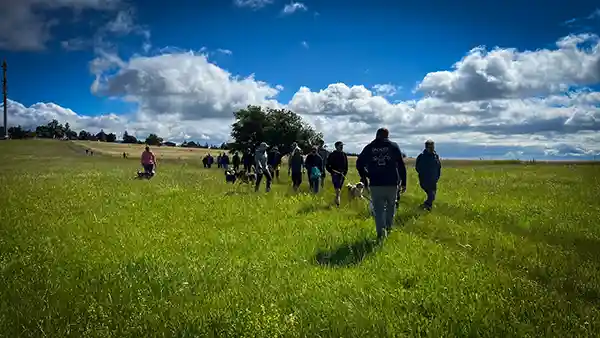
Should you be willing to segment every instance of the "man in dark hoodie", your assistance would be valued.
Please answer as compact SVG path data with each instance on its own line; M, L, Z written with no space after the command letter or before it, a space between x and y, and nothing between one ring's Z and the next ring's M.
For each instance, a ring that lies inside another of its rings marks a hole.
M227 153L223 153L221 156L222 168L226 170L228 170L230 162L230 159Z
M307 171L308 175L309 182L311 189L315 194L319 192L321 176L324 171L323 159L319 156L318 151L318 147L314 146L311 152L306 156L305 163L305 167Z
M441 175L441 163L438 155L435 150L435 143L431 140L427 140L425 144L425 150L417 157L415 167L418 174L420 185L423 191L427 194L427 198L422 205L424 209L429 211L431 210L436 196L437 184Z
M335 143L335 151L331 152L329 155L325 165L327 170L331 175L332 179L332 183L334 187L336 194L335 203L339 208L340 202L341 190L343 186L348 170L348 161L346 153L343 152L343 144L340 140Z
M251 170L252 166L254 163L254 157L250 148L248 148L246 152L246 153L243 154L242 161L244 166L244 170L249 173Z
M389 139L389 131L383 127L377 130L375 139L363 149L357 159L356 166L362 181L367 183L371 192L371 196L375 218L377 236L380 240L386 237L392 226L396 209L395 204L399 187L402 191L406 191L406 169L399 146L394 142Z
M281 154L279 151L277 146L274 146L268 154L268 164L271 171L272 177L276 178L279 183L280 166L281 162Z
M241 161L240 157L237 151L233 154L232 161L233 168L236 172L240 170L239 169Z

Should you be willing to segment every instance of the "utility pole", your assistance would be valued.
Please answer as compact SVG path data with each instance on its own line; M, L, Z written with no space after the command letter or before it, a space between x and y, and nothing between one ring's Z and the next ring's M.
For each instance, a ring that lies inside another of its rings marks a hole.
M7 112L7 63L5 59L2 64L3 74L3 116L4 134L6 135L3 135L4 139L8 139L9 137L8 133Z

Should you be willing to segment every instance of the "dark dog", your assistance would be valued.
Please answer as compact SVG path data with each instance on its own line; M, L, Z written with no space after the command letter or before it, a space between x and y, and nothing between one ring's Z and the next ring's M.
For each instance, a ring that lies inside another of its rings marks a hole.
M247 172L244 170L242 170L236 173L237 179L241 180L240 181L240 185L242 183L248 184L256 181L256 174L251 172Z
M234 184L236 181L238 177L236 171L233 169L229 169L225 171L225 175L226 183L230 183Z

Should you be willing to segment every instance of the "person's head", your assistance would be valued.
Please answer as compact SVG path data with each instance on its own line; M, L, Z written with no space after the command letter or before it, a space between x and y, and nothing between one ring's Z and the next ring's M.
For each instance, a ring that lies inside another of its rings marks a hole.
M433 152L435 149L435 145L434 141L430 139L425 142L425 149L429 152Z
M149 152L150 150L149 146L146 146L145 149L146 152Z
M376 133L376 139L385 139L389 138L389 130L386 128L379 128Z
M264 150L268 148L268 144L265 142L261 142L259 146L260 149Z
M343 147L344 145L342 141L336 141L334 145L336 150L339 151L343 151Z
M278 151L278 148L279 147L275 146L271 149L274 151Z

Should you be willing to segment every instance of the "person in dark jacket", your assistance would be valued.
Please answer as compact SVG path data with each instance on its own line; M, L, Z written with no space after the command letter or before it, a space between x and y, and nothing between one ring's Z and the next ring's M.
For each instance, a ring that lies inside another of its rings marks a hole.
M424 209L429 211L433 208L433 203L435 199L437 190L437 184L441 175L441 163L438 155L435 150L435 143L431 140L427 140L425 144L425 150L417 157L415 167L418 174L420 186L427 196L427 198L422 205Z
M279 183L280 166L281 162L281 154L279 151L277 146L274 146L268 154L268 164L271 171L272 177L276 178Z
M250 148L248 148L246 153L243 155L242 160L244 166L244 170L248 173L251 172L252 165L254 164L254 157Z
M214 158L209 152L207 155L207 165L209 169L210 169L214 162Z
M376 138L363 149L357 159L356 166L361 179L370 189L375 219L378 240L386 237L393 224L397 194L399 187L402 191L406 191L406 170L401 151L398 145L389 139L389 131L384 128L380 128L376 134Z
M312 190L315 194L319 192L320 184L321 177L324 170L323 160L318 154L318 149L315 145L310 153L306 156L305 163L305 167L307 171L309 180L309 184Z
M237 151L233 154L232 161L233 168L236 172L240 170L239 169L241 161L240 157Z
M226 170L228 170L230 162L230 159L228 154L227 153L223 153L221 156L222 168Z
M335 146L335 151L331 152L329 155L325 165L327 170L331 175L332 181L336 194L335 203L339 208L341 196L341 190L343 186L348 170L348 161L346 153L343 152L343 142L337 141L334 146Z
M208 157L207 155L203 157L202 160L202 161L204 168L208 168Z
M304 159L302 154L302 150L296 145L294 143L292 152L289 156L288 165L288 176L291 176L294 191L298 191L299 188L302 182L302 178L304 167Z
M319 156L323 159L324 167L327 165L327 161L330 153L329 152L326 148L324 141L321 141L317 152ZM322 176L320 180L321 188L324 188L325 180L326 176L326 172L325 169L322 173Z
M217 156L217 167L220 168L222 167L222 156L223 155L219 154Z

